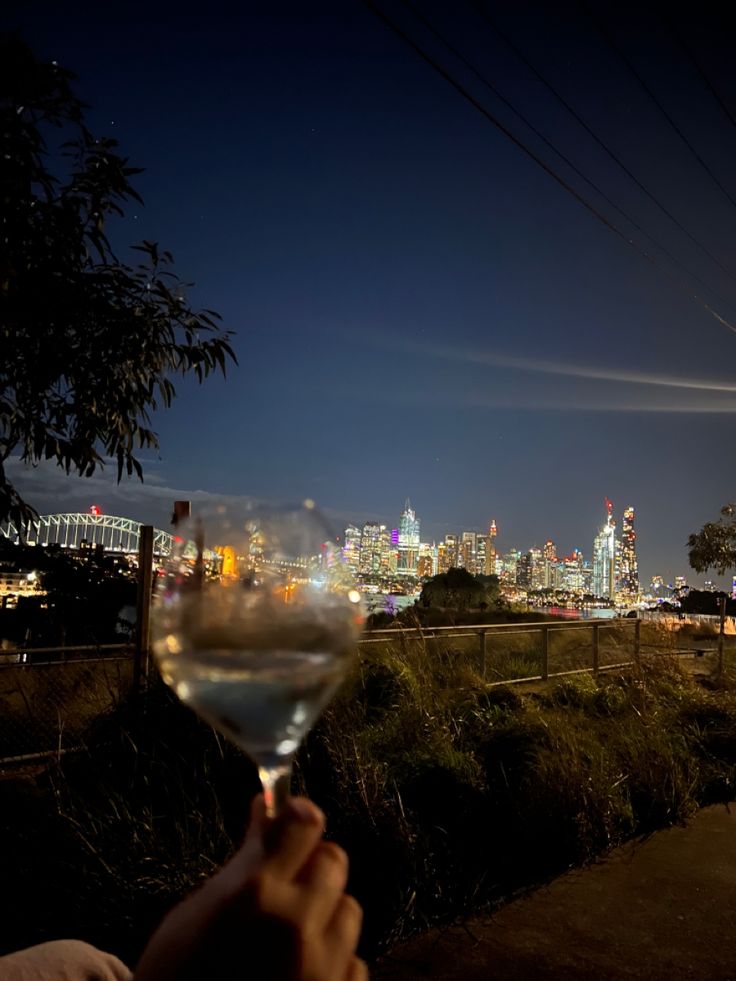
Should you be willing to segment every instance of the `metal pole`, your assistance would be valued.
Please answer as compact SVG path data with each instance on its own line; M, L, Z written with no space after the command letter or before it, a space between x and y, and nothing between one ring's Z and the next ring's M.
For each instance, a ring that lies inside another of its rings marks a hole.
M638 616L635 622L634 654L635 661L639 659L641 648L641 620Z
M154 529L152 525L142 525L140 529L138 560L138 581L135 654L133 687L135 691L140 691L147 681L150 638L150 616L152 597L153 567L153 545Z
M723 670L724 652L725 628L726 602L726 597L724 596L719 599L720 613L719 631L718 642L718 675L720 676Z
M595 623L592 625L593 633L593 671L596 675L599 671L600 629L600 624Z
M485 679L486 675L487 640L487 634L485 629L481 629L479 632L479 664L481 676Z
M542 639L542 657L541 676L542 680L547 680L549 676L549 627L544 625L541 629Z

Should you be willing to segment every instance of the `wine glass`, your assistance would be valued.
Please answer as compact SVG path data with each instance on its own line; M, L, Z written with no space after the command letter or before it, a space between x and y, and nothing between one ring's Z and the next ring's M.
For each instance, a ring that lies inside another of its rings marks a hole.
M309 500L299 507L275 507L241 503L206 506L177 526L174 545L156 591L152 622L153 651L164 681L206 721L250 755L257 764L269 816L278 815L288 795L292 760L301 740L339 686L356 655L358 638L364 617L361 597L340 549L321 514Z

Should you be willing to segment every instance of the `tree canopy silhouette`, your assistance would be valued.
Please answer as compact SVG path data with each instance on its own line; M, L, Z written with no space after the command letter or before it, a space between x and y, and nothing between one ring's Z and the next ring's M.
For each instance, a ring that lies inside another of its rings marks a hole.
M423 607L438 607L464 610L497 605L500 597L499 581L497 576L474 576L463 568L450 568L447 572L436 575L423 585L418 604Z
M687 542L690 565L696 572L703 573L712 568L720 575L724 575L729 569L736 569L736 504L728 504L721 508L721 516L718 521L706 523L700 531L690 535Z
M68 473L89 476L110 457L116 462L118 481L124 473L144 478L136 451L159 447L151 423L151 412L170 405L176 393L172 377L193 374L199 381L237 360L229 342L231 333L222 329L215 311L193 309L186 297L187 286L174 272L172 255L150 240L134 246L141 259L132 266L116 256L105 231L110 217L123 217L125 204L143 201L129 180L139 172L120 152L117 141L92 135L84 120L85 106L72 91L73 74L55 63L42 63L17 36L0 37L0 118L3 148L0 162L0 520L9 518L20 524L36 514L11 483L3 465L13 453L30 464L52 459Z

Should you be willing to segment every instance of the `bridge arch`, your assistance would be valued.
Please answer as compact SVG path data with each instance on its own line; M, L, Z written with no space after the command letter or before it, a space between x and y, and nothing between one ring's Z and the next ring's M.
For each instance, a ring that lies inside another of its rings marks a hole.
M83 540L93 546L101 545L108 551L129 554L137 553L139 548L141 523L129 518L111 515L86 512L82 513L64 513L44 515L24 527L24 537L28 544L59 545L64 548L79 548ZM154 528L154 554L162 556L170 554L173 543L173 535L163 530ZM0 535L18 543L20 537L16 524L4 521L0 526Z

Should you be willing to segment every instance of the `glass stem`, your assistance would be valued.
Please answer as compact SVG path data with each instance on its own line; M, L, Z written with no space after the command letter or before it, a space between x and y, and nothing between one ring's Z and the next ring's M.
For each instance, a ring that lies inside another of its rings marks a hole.
M291 759L275 766L259 766L258 770L263 789L267 816L271 818L276 818L282 813L289 796L291 776Z

